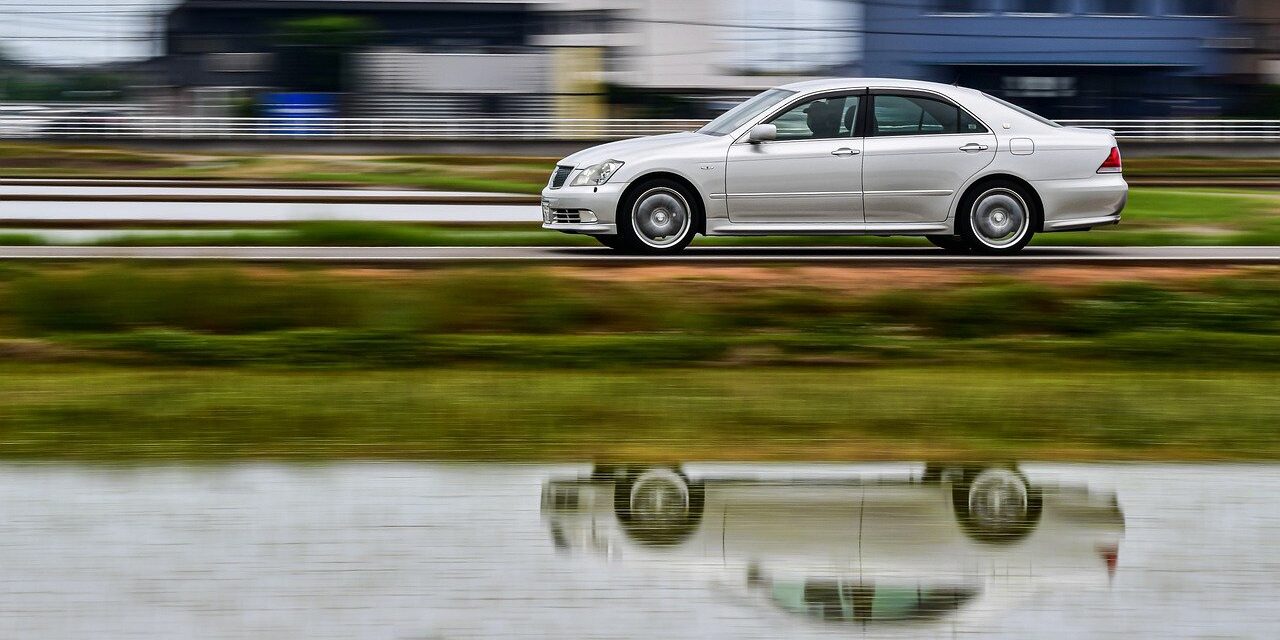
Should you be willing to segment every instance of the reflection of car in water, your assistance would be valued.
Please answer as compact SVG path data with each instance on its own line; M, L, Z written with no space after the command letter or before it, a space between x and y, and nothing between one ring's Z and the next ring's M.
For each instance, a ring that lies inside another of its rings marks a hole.
M928 465L923 472L853 477L788 478L694 476L677 467L598 467L588 476L546 481L542 504L557 549L593 552L618 562L728 572L727 583L746 598L767 602L781 610L829 621L858 622L927 621L1006 607L1009 599L1046 586L1106 584L1114 568L1124 520L1113 493L1096 494L1082 487L1034 485L1013 465Z

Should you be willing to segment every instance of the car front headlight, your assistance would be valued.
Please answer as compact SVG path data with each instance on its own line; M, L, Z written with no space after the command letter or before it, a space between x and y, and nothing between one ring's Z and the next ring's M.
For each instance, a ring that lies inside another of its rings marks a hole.
M607 160L607 161L586 167L571 181L571 186L597 186L606 183L618 169L622 167L624 163L618 160Z

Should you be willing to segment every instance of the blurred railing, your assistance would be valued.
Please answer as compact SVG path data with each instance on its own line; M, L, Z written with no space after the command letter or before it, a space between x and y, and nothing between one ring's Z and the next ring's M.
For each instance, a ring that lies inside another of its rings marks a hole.
M425 140L607 140L698 129L705 120L633 119L482 118L452 119L388 118L321 118L309 119L151 116L71 116L49 117L39 114L0 114L0 139L107 138L205 139L209 140L254 139ZM1138 141L1280 141L1280 120L1187 120L1063 120L1064 125L1115 130L1118 139Z
M1175 119L1167 120L1063 120L1058 122L1068 126L1114 130L1118 139L1136 141L1256 141L1280 140L1280 120Z
M173 138L196 139L281 138L309 138L367 140L424 139L511 139L530 140L617 139L698 129L705 120L504 118L430 119L404 118L318 118L314 119L138 116L132 117L73 117L43 120L36 116L27 115L12 118L8 127L0 116L0 137L55 138Z

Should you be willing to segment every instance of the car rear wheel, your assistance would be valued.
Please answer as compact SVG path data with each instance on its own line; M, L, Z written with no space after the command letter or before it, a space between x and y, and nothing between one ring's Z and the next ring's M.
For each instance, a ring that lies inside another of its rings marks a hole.
M967 252L971 250L971 246L963 237L954 235L931 235L925 237L929 242L935 246L950 252Z
M996 466L977 469L966 469L958 479L952 483L952 498L958 522L969 537L980 542L995 544L1008 544L1024 539L1038 524L1042 507L1042 494L1014 467Z
M985 183L962 200L956 225L959 234L975 252L990 254L1010 254L1018 252L1028 244L1033 236L1037 212L1033 207L1032 200L1024 187L1010 181L993 181Z
M617 221L619 248L635 252L656 254L677 252L688 246L696 233L699 211L694 205L694 198L687 188L673 180L657 179L644 182L631 191L619 208Z

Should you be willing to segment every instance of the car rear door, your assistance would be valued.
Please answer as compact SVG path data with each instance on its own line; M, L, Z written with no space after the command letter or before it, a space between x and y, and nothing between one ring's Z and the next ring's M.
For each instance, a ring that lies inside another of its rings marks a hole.
M867 223L913 223L945 221L962 185L994 160L997 146L995 135L984 124L942 96L928 92L880 89L871 91L865 142L863 171L865 215Z
M862 106L865 102L865 90L852 90L805 98L787 107L777 116L767 121L778 127L777 140L754 143L742 139L731 145L727 156L726 193L730 221L737 223L859 223L863 222L862 195L862 138L858 135Z

